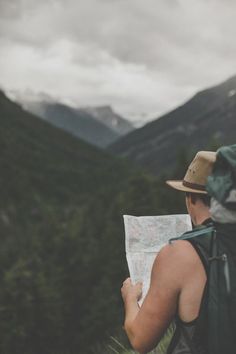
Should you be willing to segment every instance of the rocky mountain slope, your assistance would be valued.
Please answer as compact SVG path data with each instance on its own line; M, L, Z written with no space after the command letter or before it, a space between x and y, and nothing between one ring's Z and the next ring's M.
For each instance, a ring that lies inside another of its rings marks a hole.
M80 109L76 109L64 104L40 101L25 101L23 104L26 109L30 112L46 120L57 127L61 128L70 133L81 139L99 147L103 148L115 141L120 135L101 121L94 118L94 116L84 110Z
M155 174L159 174L174 167L179 154L184 150L191 156L198 150L207 149L213 145L230 144L236 142L236 75L221 84L198 93L186 103L156 120L133 132L120 139L109 147L110 151L118 155L126 157L139 165L146 167Z
M93 117L107 126L121 136L130 133L134 128L132 124L127 120L122 117L113 111L113 109L109 106L102 106L98 107L90 107L83 109L86 111L93 116Z

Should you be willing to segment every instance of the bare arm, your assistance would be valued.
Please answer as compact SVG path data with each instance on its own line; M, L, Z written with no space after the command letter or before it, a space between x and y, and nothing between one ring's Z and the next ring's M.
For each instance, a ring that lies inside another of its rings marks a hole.
M138 295L138 286L133 287L128 279L124 284L122 294L125 306L125 329L132 345L136 350L143 354L147 353L157 345L165 331L174 317L177 311L179 298L184 284L188 278L192 271L192 259L189 253L189 246L183 241L178 241L172 245L168 245L163 248L155 260L152 271L150 288L148 293L141 308L137 305Z

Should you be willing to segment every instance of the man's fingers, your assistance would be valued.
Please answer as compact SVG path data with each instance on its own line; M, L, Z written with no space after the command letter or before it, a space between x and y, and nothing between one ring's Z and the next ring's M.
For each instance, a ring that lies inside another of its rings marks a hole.
M123 285L127 285L132 283L131 280L131 278L130 277L126 279L123 283ZM142 282L138 282L132 285L142 287L143 285L143 283Z
M126 285L127 283L131 283L131 281L130 277L126 279L123 283L123 285Z

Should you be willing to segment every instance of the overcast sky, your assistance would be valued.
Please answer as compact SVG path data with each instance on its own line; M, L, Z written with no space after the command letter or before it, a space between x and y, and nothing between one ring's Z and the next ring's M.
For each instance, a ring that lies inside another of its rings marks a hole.
M196 91L223 81L236 73L236 36L236 0L0 0L0 85L3 89L28 94L45 93L65 102L80 106L110 104L120 113L128 118L145 123L148 119L156 117L189 99Z

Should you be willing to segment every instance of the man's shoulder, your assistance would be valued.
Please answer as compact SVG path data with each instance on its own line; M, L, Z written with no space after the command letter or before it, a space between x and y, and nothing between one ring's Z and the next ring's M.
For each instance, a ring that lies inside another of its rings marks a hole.
M179 286L183 286L182 281L192 276L196 271L202 267L201 261L197 253L191 243L185 240L179 240L174 242L163 247L157 257L154 263L153 270L153 274L161 272L163 275L168 276L172 275L174 279L179 282Z
M194 248L190 242L186 240L177 240L173 242L164 246L161 250L158 255L159 260L163 262L166 262L170 260L174 262L174 261L178 261L182 260L184 262L189 261L194 258L198 258L198 256Z

